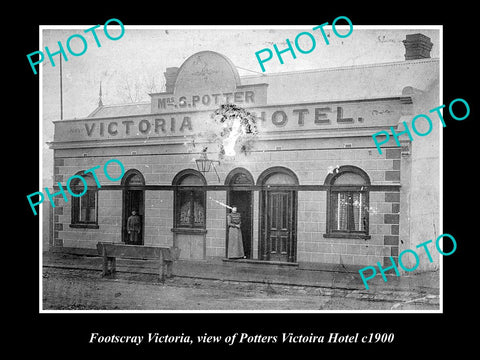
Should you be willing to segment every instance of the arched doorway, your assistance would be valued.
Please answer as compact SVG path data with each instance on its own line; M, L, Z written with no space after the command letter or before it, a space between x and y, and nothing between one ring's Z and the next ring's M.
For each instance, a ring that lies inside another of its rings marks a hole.
M297 202L297 197L298 177L290 170L283 167L274 167L266 170L260 175L257 184L262 186L260 198L260 236L259 247L260 259L269 261L292 262L296 262Z
M227 195L227 204L230 206L237 206L237 211L241 214L242 222L241 228L244 253L247 259L251 259L253 255L252 247L253 235L253 193L251 188L254 184L254 180L249 171L243 168L235 168L227 176L224 184L228 186ZM228 229L227 227L226 240L226 249L228 249ZM227 215L229 211L227 208ZM226 252L226 258L228 255Z
M144 245L144 217L145 213L144 198L144 189L145 181L143 176L137 169L129 169L124 175L121 181L122 186L124 186L122 200L122 242L134 245ZM132 215L132 211L135 211L140 218L141 224L141 230L135 243L130 240L130 236L127 229L127 220Z

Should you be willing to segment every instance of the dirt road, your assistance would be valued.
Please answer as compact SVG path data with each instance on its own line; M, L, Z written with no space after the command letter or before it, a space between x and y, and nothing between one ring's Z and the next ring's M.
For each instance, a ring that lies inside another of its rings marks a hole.
M119 273L113 278L101 278L99 271L46 267L43 274L43 310L50 310L392 310L438 310L439 296L405 292L399 293L367 294L363 292L331 289L212 280L176 277L168 280L163 284L156 281L154 275Z

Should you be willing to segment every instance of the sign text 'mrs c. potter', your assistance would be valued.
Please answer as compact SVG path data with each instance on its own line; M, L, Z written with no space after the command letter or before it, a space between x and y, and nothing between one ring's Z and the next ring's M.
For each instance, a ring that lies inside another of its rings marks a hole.
M241 103L251 104L255 104L255 92L249 90L245 91L228 92L209 94L197 94L186 96L181 96L177 97L173 96L161 97L157 99L157 109L161 110L183 108L195 108L201 106L207 106L218 105L226 103L232 103L243 104Z

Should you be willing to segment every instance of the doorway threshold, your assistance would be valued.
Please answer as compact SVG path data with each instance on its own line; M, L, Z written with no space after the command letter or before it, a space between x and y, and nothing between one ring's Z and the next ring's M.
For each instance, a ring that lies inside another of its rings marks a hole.
M297 262L293 262L271 261L264 260L250 259L235 259L223 258L222 261L228 263L234 263L249 264L268 265L285 266L294 267L298 267L299 264Z

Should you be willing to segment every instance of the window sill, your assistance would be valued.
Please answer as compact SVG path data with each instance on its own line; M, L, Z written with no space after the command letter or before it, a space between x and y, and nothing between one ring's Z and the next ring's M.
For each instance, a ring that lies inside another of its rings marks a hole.
M371 236L370 235L354 233L331 233L327 234L323 234L323 237L326 238L339 238L346 239L344 238L355 239L362 239L367 240L371 238Z
M99 229L99 225L95 224L69 224L69 227L72 228L77 228L94 229Z
M185 234L206 234L207 232L207 230L202 228L173 228L170 230L174 233Z

